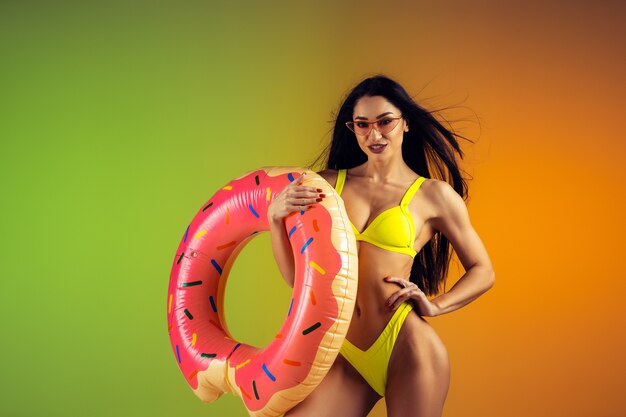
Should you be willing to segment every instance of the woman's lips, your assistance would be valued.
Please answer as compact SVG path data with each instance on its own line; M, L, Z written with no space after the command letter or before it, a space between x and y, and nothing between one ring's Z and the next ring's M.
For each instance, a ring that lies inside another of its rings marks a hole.
M379 145L374 145L368 146L371 152L376 153L382 153L387 145L385 144L377 144Z

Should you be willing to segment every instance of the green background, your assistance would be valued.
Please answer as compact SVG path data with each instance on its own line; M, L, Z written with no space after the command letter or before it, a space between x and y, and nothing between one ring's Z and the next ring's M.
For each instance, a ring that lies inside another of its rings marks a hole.
M202 416L246 416L241 400L229 394L207 407L191 392L178 368L167 335L166 300L170 266L185 228L202 204L221 186L246 171L269 165L301 165L311 162L328 138L330 111L362 71L338 77L331 21L332 8L301 9L288 4L174 2L0 2L2 63L0 109L2 213L0 219L3 269L1 311L3 319L1 416ZM252 344L263 345L273 338L287 311L291 291L278 275L266 234L255 238L242 252L232 271L226 298L227 321L235 337Z

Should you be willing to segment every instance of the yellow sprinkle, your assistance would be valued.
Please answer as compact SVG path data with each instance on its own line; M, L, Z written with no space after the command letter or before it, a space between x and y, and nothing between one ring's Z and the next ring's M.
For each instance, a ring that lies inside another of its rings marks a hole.
M229 185L224 187L223 186L223 190L232 190L233 187Z
M172 306L173 294L170 294L169 298L168 307L168 314L171 313Z
M236 369L238 369L248 364L251 360L249 359L241 363L236 366Z
M194 346L195 346L197 338L197 334L195 333L193 333L192 336L192 340L191 345Z
M231 341L235 342L237 341L227 336L224 336L224 338Z
M206 230L202 230L198 232L194 235L193 239L196 239L201 237L207 233L207 231Z
M314 262L312 261L310 261L309 264L310 266L320 273L320 274L325 275L325 273L326 273L324 269Z
M268 186L266 189L266 201L270 202L271 193L270 189Z

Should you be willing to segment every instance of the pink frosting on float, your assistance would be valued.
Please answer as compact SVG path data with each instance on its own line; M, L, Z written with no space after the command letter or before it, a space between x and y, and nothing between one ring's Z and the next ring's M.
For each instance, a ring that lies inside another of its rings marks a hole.
M260 409L275 392L284 390L300 383L308 376L324 335L336 322L338 311L337 301L332 290L333 280L341 268L341 259L339 254L328 248L333 248L330 235L332 224L330 215L323 207L318 205L308 211L298 219L292 217L287 220L287 230L297 227L290 239L295 251L296 281L294 285L293 303L291 311L279 332L280 337L275 339L269 346L251 358L242 353L235 352L229 361L232 367L251 359L249 363L236 371L236 384L250 393L250 398L243 398L249 410ZM312 260L325 273L323 274L309 264ZM300 250L310 241L305 250ZM258 395L254 395L254 387ZM315 221L317 228L313 227Z
M257 231L268 231L267 208L272 198L288 184L297 173L272 176L262 169L232 181L221 189L202 207L187 229L179 246L173 263L168 293L168 328L173 351L180 368L188 383L194 390L198 388L197 374L207 369L212 361L221 361L236 369L234 382L241 391L243 400L249 410L260 410L275 393L300 384L309 374L323 338L335 323L338 316L338 305L331 286L342 267L341 257L333 246L331 237L333 225L330 213L320 204L302 214L290 215L285 222L294 251L296 274L292 306L286 320L277 336L269 346L260 349L231 340L220 317L225 280L240 244Z

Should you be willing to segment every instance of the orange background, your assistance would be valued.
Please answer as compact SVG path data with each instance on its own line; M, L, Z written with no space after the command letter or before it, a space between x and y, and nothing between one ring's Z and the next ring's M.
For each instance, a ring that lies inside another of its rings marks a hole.
M468 147L467 168L473 175L468 206L472 222L485 243L496 270L496 284L492 290L466 308L428 321L434 326L448 347L453 373L444 416L626 416L626 404L622 390L625 371L624 296L626 274L620 260L626 230L624 216L626 139L622 125L626 108L624 8L608 2L593 5L576 2L540 6L503 4L491 7L462 6L438 9L437 26L447 21L448 34L434 42L425 56L447 55L451 66L446 74L454 81L439 82L435 91L446 91L445 85L468 89L470 107L478 112L483 123L477 145ZM423 64L407 55L404 76L419 79L408 74ZM468 132L470 137L478 136L474 126Z

